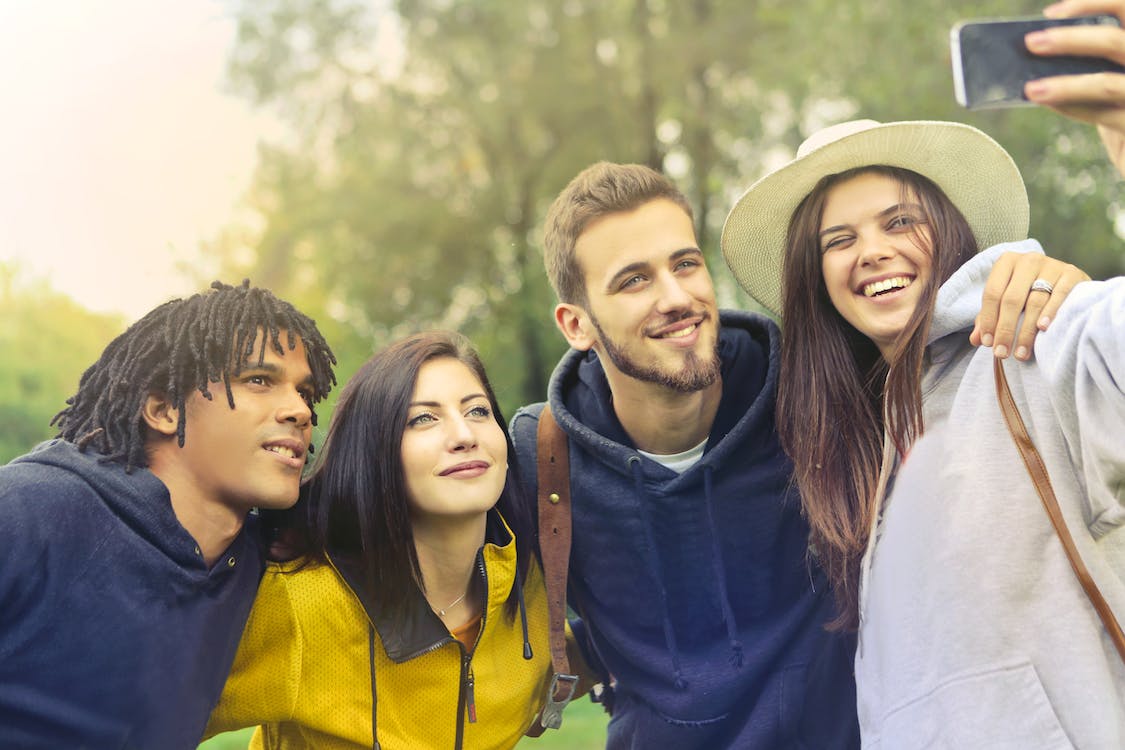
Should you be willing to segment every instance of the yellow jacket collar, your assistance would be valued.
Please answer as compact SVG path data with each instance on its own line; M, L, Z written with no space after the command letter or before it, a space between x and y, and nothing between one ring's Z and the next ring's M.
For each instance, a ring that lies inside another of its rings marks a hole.
M380 602L372 598L363 583L364 577L362 570L355 559L334 554L330 549L326 556L358 600L378 633L388 657L397 663L408 661L454 640L446 627L432 610L421 590L416 587L403 612L391 613L380 607ZM484 579L486 595L484 617L492 616L493 610L503 606L514 583L516 563L516 547L511 530L497 510L493 509L488 512L485 543L476 558L477 574ZM494 572L490 580L489 571Z

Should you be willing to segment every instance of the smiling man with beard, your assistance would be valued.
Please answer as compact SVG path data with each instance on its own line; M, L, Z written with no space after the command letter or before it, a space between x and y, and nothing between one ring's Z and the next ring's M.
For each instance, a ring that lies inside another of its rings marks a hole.
M553 203L546 221L545 262L558 296L555 321L572 348L552 374L548 400L556 420L569 439L572 531L568 602L582 618L574 626L614 687L608 747L780 748L803 742L819 749L857 745L851 639L824 630L836 614L824 575L807 557L807 530L790 487L790 466L778 443L774 427L779 331L769 319L751 312L719 311L686 198L662 175L644 166L598 163L578 175ZM536 427L542 403L517 413L512 430L523 467L536 467Z

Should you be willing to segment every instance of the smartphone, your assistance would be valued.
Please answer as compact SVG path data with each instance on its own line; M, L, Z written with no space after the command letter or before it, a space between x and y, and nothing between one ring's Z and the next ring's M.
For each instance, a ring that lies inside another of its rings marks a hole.
M1063 19L1050 19L1039 17L965 21L959 22L952 28L950 38L955 94L958 103L970 109L1033 105L1023 95L1024 85L1030 80L1057 75L1083 74L1106 71L1125 72L1125 67L1103 58L1070 56L1040 57L1028 51L1024 42L1026 33L1050 27L1066 25L1120 25L1116 17L1107 14Z

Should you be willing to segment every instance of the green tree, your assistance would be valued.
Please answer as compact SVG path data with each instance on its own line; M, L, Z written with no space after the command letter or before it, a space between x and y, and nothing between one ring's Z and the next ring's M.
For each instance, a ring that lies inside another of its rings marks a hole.
M1035 215L1032 230L1053 254L1075 260L1097 277L1122 272L1112 218L1121 207L1115 176L1099 153L1092 129L1038 109L972 114L955 106L949 70L948 29L960 17L1039 12L1034 3L877 0L865 3L708 0L398 0L379 9L359 0L244 0L236 4L240 33L230 61L230 80L247 98L282 115L290 125L289 141L264 148L252 198L262 228L232 243L221 238L215 250L228 257L247 249L245 267L257 282L272 286L338 326L337 347L346 359L357 341L363 356L395 335L429 325L461 328L479 345L506 406L543 398L547 374L565 345L550 324L553 301L539 255L542 217L552 197L581 168L598 159L643 162L666 170L696 205L697 230L724 304L747 305L717 255L719 229L733 198L756 178L791 156L803 136L830 122L858 116L879 119L958 119L983 127L1013 153L1029 181Z
M5 352L0 364L0 422L4 427L0 437L0 464L32 449L35 444L56 434L57 430L49 426L50 421L65 405L65 399L75 392L82 372L95 361L108 342L124 328L119 317L91 313L41 280L25 280L15 266L0 264L0 318L6 322L0 330L0 351Z

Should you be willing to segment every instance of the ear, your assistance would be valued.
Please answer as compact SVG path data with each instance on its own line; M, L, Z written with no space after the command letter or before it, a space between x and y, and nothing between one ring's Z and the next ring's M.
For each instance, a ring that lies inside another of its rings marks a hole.
M176 434L179 418L179 411L161 394L149 394L142 408L142 416L148 426L159 434L171 436Z
M573 304L561 303L555 307L555 322L571 347L577 350L588 351L597 341L596 331L587 312L581 307Z

